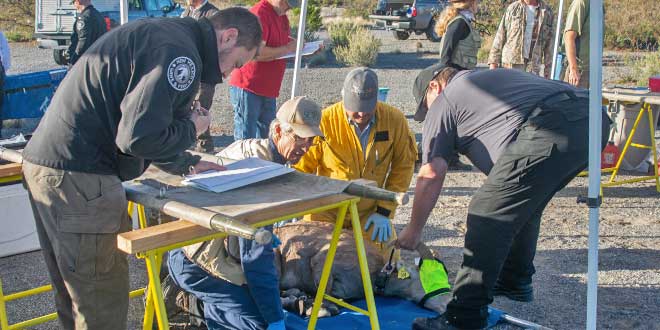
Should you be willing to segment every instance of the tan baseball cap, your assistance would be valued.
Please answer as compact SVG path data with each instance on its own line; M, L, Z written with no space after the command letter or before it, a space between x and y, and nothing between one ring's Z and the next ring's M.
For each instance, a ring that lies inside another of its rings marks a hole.
M275 117L281 122L290 125L297 136L304 138L319 136L323 137L323 134L320 129L321 113L321 109L315 102L304 96L299 96L285 102L280 108Z

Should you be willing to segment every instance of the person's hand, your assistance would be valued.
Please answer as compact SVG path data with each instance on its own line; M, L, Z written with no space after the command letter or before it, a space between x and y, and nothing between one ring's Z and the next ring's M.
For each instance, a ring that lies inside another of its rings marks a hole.
M284 320L281 320L276 322L268 324L267 330L286 330Z
M489 66L490 69L495 69L499 67L500 66L496 63L490 63Z
M392 243L398 248L409 250L415 250L420 243L421 239L421 232L418 232L412 229L407 225L399 234L397 240Z
M211 118L208 110L200 106L198 102L194 103L190 119L194 123L196 131L197 136L198 136L205 132L209 127L211 122Z
M287 54L288 53L295 52L297 48L297 40L292 38L290 38L290 40L285 47L286 47Z
M374 227L371 238L372 241L387 242L391 236L391 232L390 219L387 217L378 213L374 213L370 215L364 227L364 229L366 232L373 223Z
M576 67L569 67L567 72L569 85L570 84L574 86L578 86L580 82L580 73L578 68Z
M195 165L191 167L189 175L190 174L195 174L200 173L211 170L218 171L222 171L226 169L224 166L219 165L219 164L207 161L200 161Z

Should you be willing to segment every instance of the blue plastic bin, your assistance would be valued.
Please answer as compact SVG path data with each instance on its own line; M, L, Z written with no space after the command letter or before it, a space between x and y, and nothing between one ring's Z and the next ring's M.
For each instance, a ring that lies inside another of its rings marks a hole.
M3 88L4 92L4 98L2 108L0 115L0 119L13 119L36 118L43 116L57 87L64 78L68 69L62 68L58 69L14 75L7 75Z

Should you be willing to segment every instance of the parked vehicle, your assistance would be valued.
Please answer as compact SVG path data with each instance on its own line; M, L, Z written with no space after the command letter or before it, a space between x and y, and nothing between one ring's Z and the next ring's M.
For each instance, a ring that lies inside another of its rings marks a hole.
M36 0L35 9L35 35L39 48L52 49L55 62L60 65L66 64L64 52L68 47L77 13L74 6L67 0ZM183 10L179 5L171 0L128 0L129 9L128 14L129 21L147 17L180 16ZM119 0L94 0L93 5L105 17L108 30L120 23Z
M384 28L392 31L395 38L399 40L407 40L412 33L419 35L424 33L429 40L433 42L438 42L442 39L435 31L435 25L437 17L447 4L447 0L415 0L412 2L409 0L380 0L377 7L369 17L374 20L376 28Z

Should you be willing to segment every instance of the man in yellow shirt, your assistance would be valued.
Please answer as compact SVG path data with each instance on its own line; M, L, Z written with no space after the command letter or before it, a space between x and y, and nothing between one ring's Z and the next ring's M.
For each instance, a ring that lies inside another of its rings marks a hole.
M407 192L413 174L417 153L414 135L410 131L407 120L401 111L377 100L378 88L378 79L375 72L367 68L357 68L350 72L345 79L342 91L343 100L323 110L320 126L325 138L317 138L316 142L295 166L300 171L342 180L366 179L375 182L378 187L397 192ZM396 237L391 221L396 211L396 203L362 199L358 205L358 209L364 236L376 243L387 243ZM310 216L306 219L322 221L336 221L336 210ZM344 226L351 227L347 218ZM379 244L383 249L387 244ZM384 251L388 258L390 252Z

